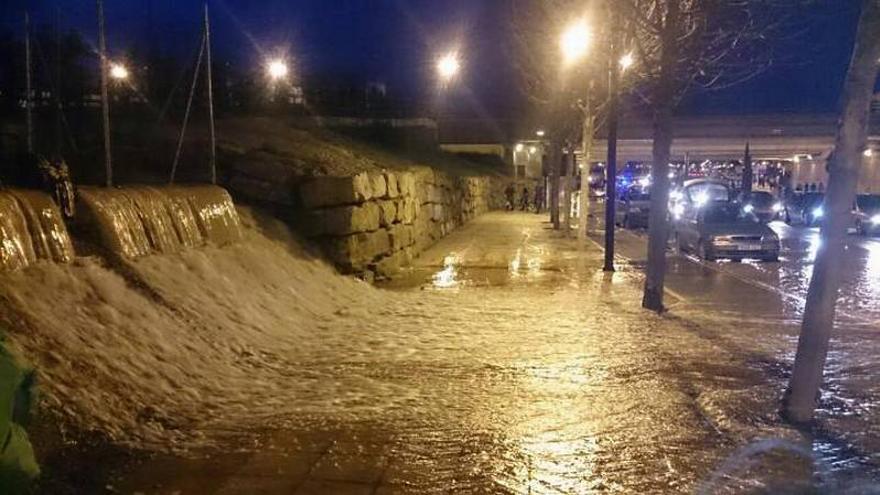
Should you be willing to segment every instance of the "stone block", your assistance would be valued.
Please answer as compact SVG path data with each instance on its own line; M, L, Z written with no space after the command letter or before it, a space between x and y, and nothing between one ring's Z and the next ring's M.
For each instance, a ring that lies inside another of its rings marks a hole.
M417 202L412 198L404 198L398 205L398 209L396 218L398 222L406 224L412 224L416 218L417 212Z
M318 177L303 184L300 188L300 196L304 206L310 209L332 206L359 204L369 200L373 197L372 187L370 178L365 172L354 176L342 177Z
M393 199L398 198L401 194L401 192L399 176L393 172L386 172L385 175L387 190L385 197L389 199Z
M433 203L444 203L444 188L437 186L432 186L426 189L427 196L427 200L424 202Z
M445 220L447 211L446 207L442 204L432 204L431 216L432 220L439 222Z
M374 198L382 198L386 197L387 193L387 185L385 176L382 174L369 174L369 180L373 199Z
M329 239L325 246L325 250L332 261L341 266L354 271L362 271L377 258L391 251L390 241L388 231L383 229L375 232L360 233L347 236Z
M397 221L398 208L396 203L391 200L381 200L375 203L379 210L379 222L382 227L389 227Z
M414 243L414 227L410 225L397 224L389 229L390 242L392 251L397 251L410 246Z
M405 172L398 175L398 189L401 196L407 197L416 196L416 182L414 174L410 172Z
M376 203L370 202L362 205L338 207L313 211L310 215L309 225L307 227L307 233L311 236L342 236L360 232L371 232L379 229L381 222L381 209Z
M399 251L383 258L377 263L375 268L378 275L383 277L390 278L396 276L400 271L401 267L405 265L405 256Z

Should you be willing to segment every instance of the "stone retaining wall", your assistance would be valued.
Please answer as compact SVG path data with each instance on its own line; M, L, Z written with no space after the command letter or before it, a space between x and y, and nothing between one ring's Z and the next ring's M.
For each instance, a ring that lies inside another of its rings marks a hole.
M498 192L504 188L488 177L457 177L426 168L403 172L363 173L348 177L318 177L303 183L299 188L300 203L306 209L304 230L307 236L316 240L330 258L343 272L358 274L367 279L393 277L404 266L410 264L414 256L459 226L490 209L499 207Z

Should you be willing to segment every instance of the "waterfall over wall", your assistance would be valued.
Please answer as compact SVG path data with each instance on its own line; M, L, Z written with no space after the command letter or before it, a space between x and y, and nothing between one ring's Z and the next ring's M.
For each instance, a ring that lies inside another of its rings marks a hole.
M240 221L230 196L224 189L214 186L192 186L156 187L140 186L116 189L94 188L84 188L79 191L78 198L79 205L77 222L83 229L92 233L105 248L128 259L134 259L153 254L178 252L183 249L207 244L224 245L238 241L241 237Z
M47 260L64 263L70 262L74 256L72 244L60 212L48 194L37 191L10 189L1 189L0 194L0 272L25 268L38 260Z

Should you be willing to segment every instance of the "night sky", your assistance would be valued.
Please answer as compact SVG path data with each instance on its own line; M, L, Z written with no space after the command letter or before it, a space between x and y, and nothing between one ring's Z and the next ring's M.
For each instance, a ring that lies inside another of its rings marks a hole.
M503 57L501 16L495 15L503 0L211 0L216 60L229 61L241 68L257 68L262 54L289 53L300 72L385 82L394 93L410 96L420 94L429 84L434 56L445 49L458 47L467 54L465 76L461 83L459 104L499 115L510 114L516 106L516 95L510 88L510 70ZM858 9L858 0L824 0L805 13L802 31L778 42L779 63L768 72L746 84L724 91L696 94L683 105L686 113L829 112L836 110L839 91L848 60ZM174 0L105 0L110 49L117 53L154 43L167 52L184 57L196 50L202 2ZM79 30L87 40L95 41L94 2L81 0L37 0L30 2L36 24L51 22L56 5L61 9L62 26ZM0 6L0 21L4 30L16 29L23 1L11 0Z

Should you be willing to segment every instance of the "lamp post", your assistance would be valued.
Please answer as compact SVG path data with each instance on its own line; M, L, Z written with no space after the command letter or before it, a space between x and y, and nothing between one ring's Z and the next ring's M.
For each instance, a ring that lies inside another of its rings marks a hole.
M608 127L606 177L604 265L602 269L606 272L614 272L615 223L617 161L617 149L619 106L619 82L620 72L618 65L624 69L633 63L631 59L625 64L626 58L621 58L619 54L620 49L618 31L612 27L609 37L610 42L609 51L609 86ZM617 11L612 5L608 7L612 9L610 26L619 26Z
M436 67L437 73L440 79L441 84L446 85L452 82L458 75L461 69L461 63L457 53L451 52L441 57L437 62Z
M559 45L562 57L563 68L569 68L575 65L586 57L589 51L593 36L593 32L585 19L578 19L567 26L560 38ZM574 146L569 144L565 162L565 178L562 183L563 203L562 219L563 229L567 234L570 230L570 225L572 177L576 163L574 159ZM557 156L552 165L551 217L555 228L560 223L559 214L559 190L560 186L559 169L559 160ZM555 136L554 149L559 149L558 136Z
M266 72L269 79L273 82L279 82L287 78L289 74L289 66L283 59L272 59L267 62L266 67Z
M109 72L109 76L116 81L124 81L128 79L130 75L128 68L124 65L120 63L110 63Z
M440 139L440 117L445 91L459 76L462 69L462 64L458 51L450 51L437 58L435 65L435 69L437 80L437 91L434 96L431 111L436 126L435 133L435 140L439 145Z

